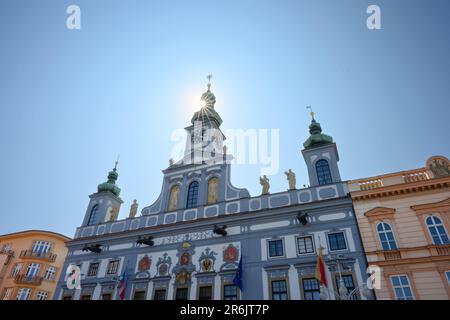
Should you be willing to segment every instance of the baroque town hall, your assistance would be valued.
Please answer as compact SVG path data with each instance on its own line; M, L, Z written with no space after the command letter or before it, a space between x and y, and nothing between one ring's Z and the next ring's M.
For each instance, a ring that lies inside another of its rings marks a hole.
M267 179L261 177L262 195L252 197L247 190L234 187L230 181L231 157L223 146L224 134L219 130L223 120L214 109L215 97L209 88L202 96L203 106L192 118L192 125L186 128L187 140L183 159L177 162L171 160L164 172L161 194L154 203L142 209L140 216L136 216L137 203L132 204L128 219L117 220L121 203L117 166L109 173L107 182L98 185L97 192L91 195L85 216L73 239L67 243L68 253L63 270L77 265L80 270L80 287L67 286L68 274L61 274L54 299L95 300L121 299L136 300L188 299L192 300L285 299L339 299L344 291L349 299L373 299L373 294L364 287L367 277L367 265L347 184L341 180L338 165L338 151L332 137L323 134L320 124L313 117L309 128L310 136L304 143L302 153L308 169L309 187L297 190L293 173L289 172L289 191L270 193ZM327 287L321 286L315 275L318 253L321 249L323 254Z

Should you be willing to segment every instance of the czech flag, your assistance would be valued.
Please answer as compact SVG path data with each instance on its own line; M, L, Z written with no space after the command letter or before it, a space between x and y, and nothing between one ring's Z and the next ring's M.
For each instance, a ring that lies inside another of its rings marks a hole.
M327 281L325 271L325 267L322 254L322 249L324 249L320 246L317 259L316 269L315 273L315 277L323 286L327 287Z
M119 281L118 290L120 299L123 300L125 299L126 288L127 286L128 276L126 270L127 268L125 267L123 272L119 279Z

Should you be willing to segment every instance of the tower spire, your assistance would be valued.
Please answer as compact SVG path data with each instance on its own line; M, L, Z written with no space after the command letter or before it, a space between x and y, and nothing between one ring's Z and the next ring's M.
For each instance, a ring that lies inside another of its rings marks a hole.
M310 113L312 120L316 120L314 119L315 113L313 111L311 106L310 105L306 107L306 108L310 110Z
M208 91L210 91L211 83L212 74L208 74L206 78L208 79L208 85L207 83Z

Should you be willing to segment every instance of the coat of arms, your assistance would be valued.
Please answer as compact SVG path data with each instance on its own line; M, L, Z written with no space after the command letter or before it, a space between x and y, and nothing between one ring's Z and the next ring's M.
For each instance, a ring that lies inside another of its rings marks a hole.
M180 265L189 265L190 261L190 255L188 251L187 251L183 253L180 258Z
M149 270L151 265L151 259L147 256L149 255L144 255L140 260L138 264L138 268L139 272L145 272Z
M168 274L169 269L172 263L171 261L171 257L166 253L164 253L163 256L158 258L158 262L156 264L158 275L159 276L164 277L162 276L167 276Z
M238 249L234 246L232 244L228 244L230 245L224 250L223 255L224 261L228 263L232 263L238 260Z
M199 261L202 273L203 272L210 272L214 271L214 264L216 259L215 255L217 255L217 253L213 251L209 248L206 248L204 252L202 252L201 257L200 255Z

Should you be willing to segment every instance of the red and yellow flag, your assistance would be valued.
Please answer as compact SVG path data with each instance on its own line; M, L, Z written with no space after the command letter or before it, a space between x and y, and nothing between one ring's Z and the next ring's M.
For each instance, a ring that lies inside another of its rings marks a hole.
M327 281L325 273L325 267L322 254L322 248L320 245L319 250L317 260L315 275L315 277L318 281L322 283L323 286L327 287Z

